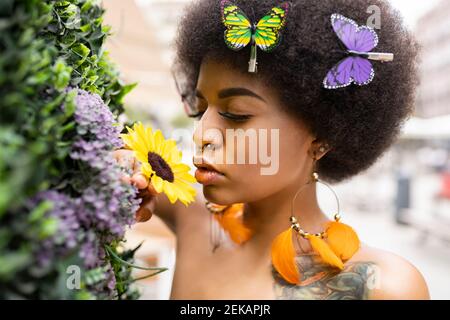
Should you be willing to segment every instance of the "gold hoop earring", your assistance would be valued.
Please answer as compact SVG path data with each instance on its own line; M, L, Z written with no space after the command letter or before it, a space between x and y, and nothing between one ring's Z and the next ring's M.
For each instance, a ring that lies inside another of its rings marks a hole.
M291 203L291 213L290 220L292 227L301 237L306 239L312 235L322 238L322 239L326 237L326 231L319 233L312 234L303 230L300 225L296 217L295 216L294 211L295 201L304 189L304 188L313 183L319 183L325 186L329 190L330 190L334 197L336 202L337 207L336 212L333 217L336 222L340 222L341 218L340 211L340 205L338 197L336 193L330 185L323 181L319 179L319 176L317 172L313 172L311 181L310 181L300 188L295 194Z
M315 170L312 175L312 179L300 188L295 194L291 204L290 227L275 238L272 244L272 248L271 252L272 258L272 263L277 272L282 276L285 281L292 284L300 284L300 273L295 261L296 256L293 239L295 236L297 241L299 237L308 240L312 248L321 258L324 263L341 270L344 268L344 262L350 259L360 248L360 241L355 231L349 226L341 222L340 207L339 200L335 191L326 183L320 180L318 174ZM306 187L313 183L321 183L331 190L335 198L337 205L337 210L334 216L334 221L328 222L323 232L317 233L309 233L303 229L294 214L294 203L298 196Z

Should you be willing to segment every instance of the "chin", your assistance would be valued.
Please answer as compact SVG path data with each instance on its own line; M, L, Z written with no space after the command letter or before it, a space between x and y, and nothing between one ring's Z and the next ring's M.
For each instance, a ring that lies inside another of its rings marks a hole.
M229 205L241 202L237 196L234 191L225 190L225 188L213 185L209 185L207 186L203 186L203 194L206 200L219 205Z

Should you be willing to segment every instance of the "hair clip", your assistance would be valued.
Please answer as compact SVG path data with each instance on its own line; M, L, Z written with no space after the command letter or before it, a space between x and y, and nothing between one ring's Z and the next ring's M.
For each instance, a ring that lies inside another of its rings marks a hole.
M328 73L323 82L324 89L336 89L346 87L354 83L360 86L367 85L372 82L375 74L372 64L369 60L385 62L393 61L395 55L391 53L385 53L371 52L378 44L378 36L373 28L366 26L360 26L354 21L339 14L332 14L331 19L332 27L338 37L346 47L346 51L349 56L337 63Z
M234 51L238 51L251 44L251 55L248 72L253 73L257 73L257 47L266 52L270 52L277 47L281 40L281 30L284 26L289 8L289 2L284 3L277 7L272 8L270 12L265 16L256 24L252 23L241 9L231 2L227 0L221 0L221 7L223 22L227 29L225 32L225 41L228 47Z

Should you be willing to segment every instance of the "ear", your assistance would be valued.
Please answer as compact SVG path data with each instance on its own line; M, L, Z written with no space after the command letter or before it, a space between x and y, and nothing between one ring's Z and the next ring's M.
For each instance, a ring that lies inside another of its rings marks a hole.
M311 145L308 151L308 155L313 159L317 160L317 161L321 159L330 149L329 145L326 142L316 139L311 143Z

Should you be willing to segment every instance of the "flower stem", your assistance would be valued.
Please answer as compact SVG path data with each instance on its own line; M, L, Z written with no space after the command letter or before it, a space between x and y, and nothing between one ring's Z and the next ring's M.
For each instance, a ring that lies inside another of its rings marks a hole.
M143 280L156 275L165 271L169 269L166 268L161 268L161 270L155 272L148 275L142 276L143 277L134 278L129 280L123 281L119 281L116 283L121 284L128 284L141 280Z
M108 254L118 261L124 265L137 269L152 271L159 271L156 273L159 273L168 270L168 268L148 267L144 267L135 265L128 262L119 257L112 249L112 248L107 245L105 245L105 248Z

